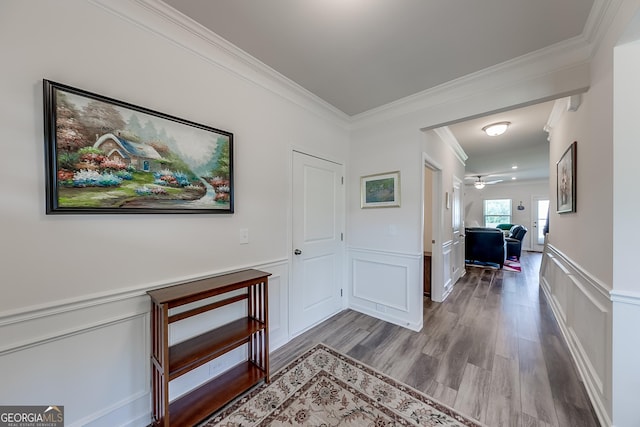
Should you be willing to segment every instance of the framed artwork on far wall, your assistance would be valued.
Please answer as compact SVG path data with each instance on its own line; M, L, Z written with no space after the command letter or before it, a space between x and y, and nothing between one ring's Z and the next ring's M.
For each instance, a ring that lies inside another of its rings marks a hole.
M576 212L576 185L577 151L577 143L575 140L567 149L561 157L557 164L557 213L565 213Z
M371 175L361 177L361 208L397 207L400 207L400 171L391 172Z
M150 214L161 213L184 214L229 214L234 212L233 147L233 134L229 132L179 118L48 80L43 80L46 172L46 214Z

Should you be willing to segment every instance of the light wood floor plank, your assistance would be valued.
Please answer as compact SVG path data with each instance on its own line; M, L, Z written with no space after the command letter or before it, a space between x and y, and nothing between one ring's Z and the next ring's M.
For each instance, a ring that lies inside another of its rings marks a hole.
M491 384L489 392L489 401L485 423L490 426L501 427L519 426L520 422L521 406L520 386L518 360L503 357L496 354L494 361L493 369L491 373Z
M457 391L446 386L440 383L434 381L429 389L424 392L443 404L453 407L457 396Z
M438 372L435 380L453 389L458 390L460 385L473 340L473 332L471 328L465 325L459 324L450 332L454 337L445 353L441 359Z
M468 363L465 368L454 406L458 410L477 420L484 422L486 417L486 413L489 396L489 392L491 381L491 372Z
M554 426L558 426L558 422L553 399L549 382L548 374L540 345L540 343L520 338L519 343L519 358L521 393L521 399L522 411L529 415Z
M476 324L471 327L472 335L472 342L467 361L476 366L488 370L492 369L495 353L495 346L497 338L497 327L495 322L489 318L482 316L477 319Z

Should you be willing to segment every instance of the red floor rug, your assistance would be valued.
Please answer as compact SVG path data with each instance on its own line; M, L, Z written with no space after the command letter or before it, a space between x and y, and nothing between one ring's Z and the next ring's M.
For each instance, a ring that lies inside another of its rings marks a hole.
M502 268L506 271L510 271L521 272L521 265L519 261L515 260L505 260L504 267Z

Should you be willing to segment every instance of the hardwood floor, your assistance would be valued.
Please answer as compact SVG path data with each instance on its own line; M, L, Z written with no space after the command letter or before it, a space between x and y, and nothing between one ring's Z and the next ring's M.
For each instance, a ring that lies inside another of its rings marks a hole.
M569 352L538 282L541 254L525 253L521 259L523 272L495 271L468 267L466 275L456 284L452 293L444 303L424 302L424 328L419 333L349 310L344 311L291 341L271 355L272 373L318 342L324 343L417 389L489 426L528 427L538 426L577 427L600 426L584 387L578 376Z

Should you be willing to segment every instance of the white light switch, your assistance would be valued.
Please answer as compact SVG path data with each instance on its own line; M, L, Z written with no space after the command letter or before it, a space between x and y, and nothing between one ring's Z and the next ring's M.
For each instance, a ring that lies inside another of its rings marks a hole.
M246 228L242 228L244 229L240 229L239 234L239 243L242 244L248 244L249 242L249 230Z

